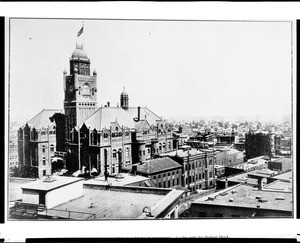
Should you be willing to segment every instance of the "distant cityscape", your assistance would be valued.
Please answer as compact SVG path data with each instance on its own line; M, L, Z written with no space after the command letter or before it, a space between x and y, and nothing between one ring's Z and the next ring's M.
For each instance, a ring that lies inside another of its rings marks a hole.
M10 121L9 146L9 220L68 220L142 219L193 218L272 218L293 217L293 131L290 117L278 122L247 120L234 121L201 119L196 120L180 119L164 119L149 108L142 106L130 107L130 96L125 87L117 87L120 91L119 103L114 107L108 102L102 107L97 104L98 82L98 74L96 70L91 71L91 62L84 49L83 43L77 42L76 47L69 60L69 67L63 71L64 109L43 109L37 114L26 121ZM81 36L84 31L83 25L76 36Z

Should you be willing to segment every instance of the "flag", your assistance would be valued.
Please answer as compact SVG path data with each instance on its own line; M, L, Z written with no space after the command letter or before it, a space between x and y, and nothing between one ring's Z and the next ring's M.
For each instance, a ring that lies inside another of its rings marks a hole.
M83 32L83 26L79 31L77 35L78 38Z

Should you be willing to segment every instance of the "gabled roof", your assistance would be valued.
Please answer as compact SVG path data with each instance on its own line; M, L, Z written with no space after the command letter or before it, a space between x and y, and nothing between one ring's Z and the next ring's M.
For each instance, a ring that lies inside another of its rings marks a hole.
M150 174L158 173L164 171L181 167L181 165L170 158L168 157L163 157L165 158L160 158L149 160L145 162L142 164L138 164L137 167L137 172L143 174L149 175ZM132 165L128 167L124 167L123 169L128 171L132 169Z
M138 107L129 107L127 110L120 107L100 107L97 111L84 121L84 123L88 128L92 129L101 130L104 128L110 129L111 122L117 122L121 126L131 128L135 128L136 122L132 119L137 117L138 113ZM156 125L157 121L161 121L161 118L155 114L147 108L141 106L140 111L140 120L147 120L150 126L152 125ZM81 127L83 123L78 126Z
M34 117L29 121L27 123L30 127L38 129L45 127L46 127L49 125L53 125L54 123L55 122L51 122L49 118L53 116L56 113L63 113L62 110L56 109L44 109L40 112Z

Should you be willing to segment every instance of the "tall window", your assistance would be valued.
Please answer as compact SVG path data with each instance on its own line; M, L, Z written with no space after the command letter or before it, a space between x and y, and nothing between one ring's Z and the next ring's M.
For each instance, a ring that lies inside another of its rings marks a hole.
M50 146L50 151L53 152L54 150L54 145L52 143Z
M113 159L116 159L117 158L117 154L116 150L113 150Z
M42 152L45 153L45 145L42 145Z

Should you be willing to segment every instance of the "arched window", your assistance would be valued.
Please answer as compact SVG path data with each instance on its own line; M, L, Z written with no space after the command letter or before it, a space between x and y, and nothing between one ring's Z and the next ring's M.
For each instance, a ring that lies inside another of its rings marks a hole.
M129 152L129 147L127 147L126 150L126 156L128 159L130 155Z
M113 159L116 159L117 157L117 152L114 148L113 153Z
M53 152L54 150L54 145L52 143L50 146L50 151Z

